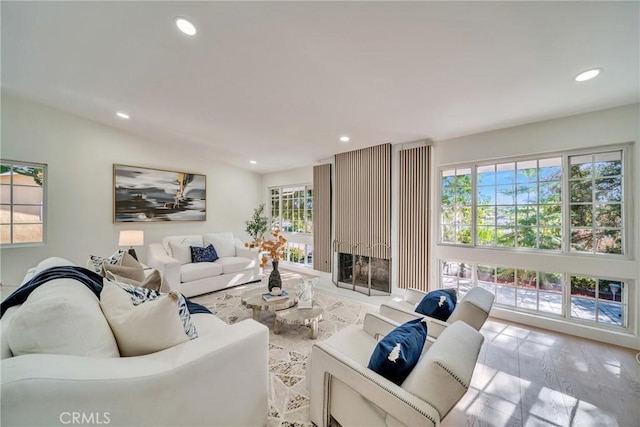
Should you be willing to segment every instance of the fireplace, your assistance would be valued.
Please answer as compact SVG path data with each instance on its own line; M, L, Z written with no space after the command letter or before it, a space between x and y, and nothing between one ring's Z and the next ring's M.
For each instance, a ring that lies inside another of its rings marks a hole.
M338 253L337 284L340 287L352 289L370 295L387 295L391 293L390 272L390 260L368 256L349 253L343 253Z

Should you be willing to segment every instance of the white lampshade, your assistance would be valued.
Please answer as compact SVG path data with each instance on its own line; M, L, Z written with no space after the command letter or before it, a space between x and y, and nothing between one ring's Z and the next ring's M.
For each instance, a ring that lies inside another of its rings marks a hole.
M121 230L119 237L119 246L127 246L131 247L136 246L142 246L144 243L144 232L141 230Z

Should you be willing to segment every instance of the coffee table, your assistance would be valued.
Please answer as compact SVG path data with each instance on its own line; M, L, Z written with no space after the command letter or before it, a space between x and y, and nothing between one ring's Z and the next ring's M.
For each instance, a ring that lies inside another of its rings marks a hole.
M290 295L286 298L275 301L265 301L261 294L268 292L266 288L259 288L247 292L242 296L241 301L242 305L248 308L252 309L252 315L253 319L259 321L262 311L275 311L287 309L296 305L298 300L294 291L287 291Z
M277 311L274 323L274 334L280 334L279 323L293 325L308 326L311 330L311 338L316 340L318 333L318 322L322 319L323 309L318 304L314 302L312 308L302 309L295 307Z

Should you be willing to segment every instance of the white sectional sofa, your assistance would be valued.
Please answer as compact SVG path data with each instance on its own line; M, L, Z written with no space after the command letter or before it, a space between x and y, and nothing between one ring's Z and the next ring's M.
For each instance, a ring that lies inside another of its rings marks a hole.
M222 233L210 233L199 235L170 236L163 238L162 243L153 243L149 245L147 264L151 267L159 270L172 290L176 290L188 297L219 290L249 282L260 280L261 274L259 252L245 248L242 242L229 232ZM207 247L209 243L213 245L219 257L217 261L195 263L191 262L190 246Z
M34 290L23 304L9 308L0 321L2 332L1 386L2 406L0 422L1 426L49 426L70 424L124 426L259 426L267 424L268 374L268 328L249 319L230 326L212 314L191 314L199 337L157 352L136 357L120 357L118 346L96 295L78 281L64 278L51 281ZM72 265L68 260L51 257L29 271L25 281L46 268L61 265Z

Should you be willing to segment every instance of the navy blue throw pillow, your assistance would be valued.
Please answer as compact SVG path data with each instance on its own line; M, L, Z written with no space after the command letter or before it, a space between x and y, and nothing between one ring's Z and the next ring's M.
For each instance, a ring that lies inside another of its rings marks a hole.
M416 319L403 324L392 331L381 340L378 343L369 361L368 368L374 371L398 385L404 381L418 362L427 336L427 325L420 319Z
M206 247L198 247L190 246L192 262L194 263L205 262L213 262L219 258L215 249L213 245L211 244Z
M450 316L455 308L457 301L457 297L455 289L442 289L428 292L415 309L416 312L424 315L435 318L439 320L446 321Z

